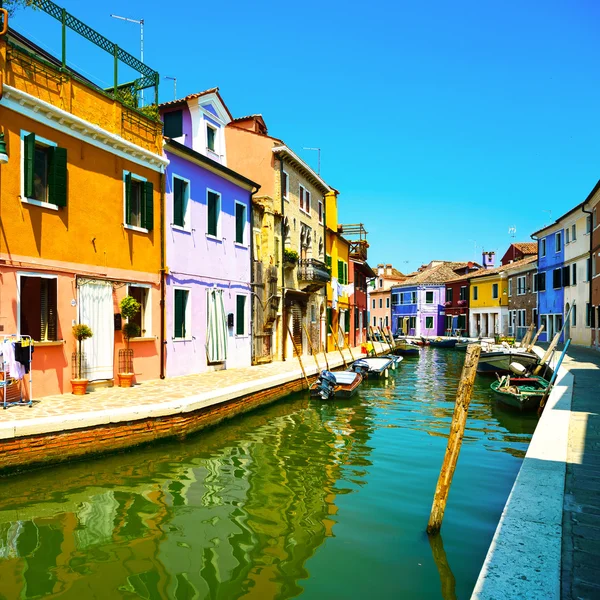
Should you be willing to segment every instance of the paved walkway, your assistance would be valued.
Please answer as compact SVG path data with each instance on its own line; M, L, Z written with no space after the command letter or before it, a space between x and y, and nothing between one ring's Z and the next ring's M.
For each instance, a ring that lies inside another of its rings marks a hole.
M31 408L24 406L13 406L0 411L0 440L31 435L133 420L192 411L299 379L303 377L298 360L294 358L287 361L164 379L146 381L129 389L117 387L102 388L82 396L68 394L45 397L34 402ZM343 366L340 353L336 351L326 354L331 369ZM314 356L302 357L308 377L317 373ZM321 369L326 368L324 355L320 353L317 357ZM376 342L376 352L385 352L387 348ZM347 363L351 361L350 351L346 349L343 354ZM358 347L351 350L355 358L362 356Z
M563 600L600 598L600 391L600 352L571 346L563 364L575 377L569 428L569 434L563 515L561 594Z

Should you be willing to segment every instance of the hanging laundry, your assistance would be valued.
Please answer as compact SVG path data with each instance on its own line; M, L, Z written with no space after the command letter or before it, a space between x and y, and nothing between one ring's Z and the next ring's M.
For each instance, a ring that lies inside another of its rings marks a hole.
M30 372L30 365L32 358L33 353L35 349L32 343L31 346L29 340L19 341L14 343L15 360L23 365L24 373L27 374Z
M334 277L333 277L331 281L332 293L332 299L331 304L333 310L337 309L339 293L339 287L338 279Z
M14 344L10 339L5 339L3 343L3 351L4 361L7 365L9 374L12 378L19 380L22 379L25 374L25 369L23 365L16 360Z

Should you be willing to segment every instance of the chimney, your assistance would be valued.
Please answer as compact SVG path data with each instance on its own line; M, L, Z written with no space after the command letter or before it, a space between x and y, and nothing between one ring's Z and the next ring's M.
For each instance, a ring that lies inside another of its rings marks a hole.
M482 264L485 269L490 269L494 268L495 258L495 252L492 251L490 252L483 251L482 256Z
M386 275L391 277L392 275L392 266L391 264L387 264L386 263L385 268Z
M384 265L382 264L378 264L377 267L377 274L380 275L384 274Z

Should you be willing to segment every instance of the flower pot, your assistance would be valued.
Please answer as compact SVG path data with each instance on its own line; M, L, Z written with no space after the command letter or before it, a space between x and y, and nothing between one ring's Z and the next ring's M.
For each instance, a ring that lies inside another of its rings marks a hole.
M88 380L86 379L71 379L72 390L72 394L80 396L85 395L87 390Z
M128 388L132 387L132 382L134 375L133 373L119 373L118 375L119 379L119 383L120 387L124 388Z

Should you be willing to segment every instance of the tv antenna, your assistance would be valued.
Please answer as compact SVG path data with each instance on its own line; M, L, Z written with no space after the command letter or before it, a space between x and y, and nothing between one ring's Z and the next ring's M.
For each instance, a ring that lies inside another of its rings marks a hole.
M510 237L514 239L516 236L516 230L517 232L516 226L512 225L514 226L510 226L508 230L508 235L509 233Z

